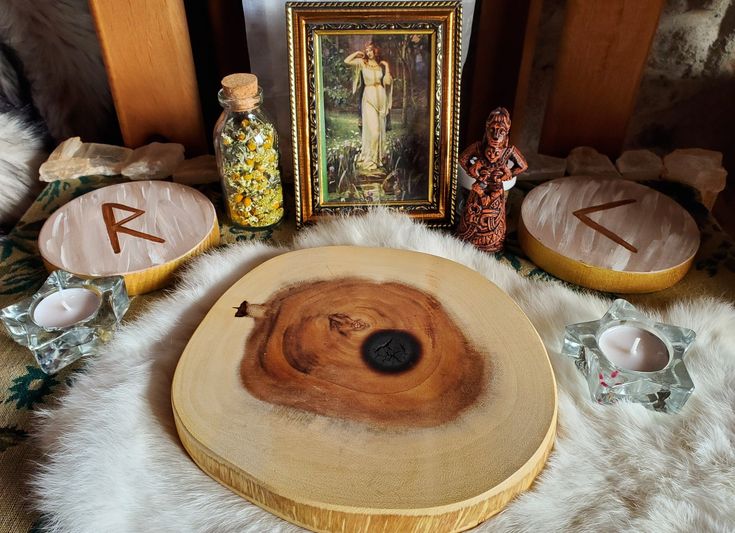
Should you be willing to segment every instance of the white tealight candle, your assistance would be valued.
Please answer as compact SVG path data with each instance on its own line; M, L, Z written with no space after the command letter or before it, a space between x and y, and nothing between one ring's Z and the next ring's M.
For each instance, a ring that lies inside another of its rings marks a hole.
M670 355L667 347L662 339L645 329L628 325L617 325L606 330L598 337L598 345L603 354L615 365L621 368L641 372L650 372L660 370L668 364Z
M33 321L41 327L56 328L67 327L90 318L97 312L101 302L101 296L93 290L79 287L60 290L45 297L37 303L33 312Z

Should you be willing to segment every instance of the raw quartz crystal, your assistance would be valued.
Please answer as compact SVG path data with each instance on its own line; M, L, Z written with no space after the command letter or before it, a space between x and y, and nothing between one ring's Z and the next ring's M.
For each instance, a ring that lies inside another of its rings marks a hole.
M625 179L638 181L641 180L652 180L659 179L663 171L663 163L660 157L650 150L629 150L622 153L620 157L616 160L616 167Z
M174 170L184 159L184 146L176 143L152 143L134 150L129 148L112 145L82 142L79 137L73 137L62 142L40 167L40 180L47 182L70 179L93 175L124 175L132 179L161 179L172 175Z
M566 160L566 166L567 174L574 176L577 175L585 175L607 177L621 177L613 164L608 157L600 153L592 147L576 147L570 152Z
M530 150L523 151L529 168L523 173L519 175L519 180L530 181L537 181L557 178L564 176L567 165L566 159L536 153Z
M664 157L664 177L669 180L681 182L691 186L699 191L703 205L711 210L719 193L725 188L727 172L722 166L722 153L703 149L693 148L675 150Z
M79 137L73 137L64 141L52 152L47 161L42 164L39 170L41 181L49 182L63 180L92 175L115 175L120 174L124 165L133 152L133 149L111 145L92 143L83 143Z
M154 142L134 150L122 169L121 174L133 180L158 179L166 178L172 175L177 167L184 159L184 146L177 143L164 143Z

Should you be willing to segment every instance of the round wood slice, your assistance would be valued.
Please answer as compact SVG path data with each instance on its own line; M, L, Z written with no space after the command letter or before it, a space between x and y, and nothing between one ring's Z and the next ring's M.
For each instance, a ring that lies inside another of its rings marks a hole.
M178 432L187 452L206 473L252 502L289 521L316 531L455 531L467 529L500 511L514 495L527 488L542 468L552 447L556 425L557 401L554 374L541 339L523 312L504 292L477 273L451 261L429 255L390 249L332 247L301 250L280 256L251 271L231 287L207 314L188 344L177 367L172 386L172 404Z
M52 214L41 229L38 240L40 253L49 270L63 269L83 277L124 276L128 293L132 295L148 292L160 288L168 283L175 269L188 259L219 243L219 229L214 206L204 195L192 188L174 183L159 181L141 181L113 185L90 192L66 204Z
M634 182L611 178L569 177L550 181L535 188L526 196L522 205L519 238L523 250L534 263L555 276L578 285L609 292L640 293L662 290L675 284L685 275L692 263L700 242L699 231L693 218L674 200L650 188Z

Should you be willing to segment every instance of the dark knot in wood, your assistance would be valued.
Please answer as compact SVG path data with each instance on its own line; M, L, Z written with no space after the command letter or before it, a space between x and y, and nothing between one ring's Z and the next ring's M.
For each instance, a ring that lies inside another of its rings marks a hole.
M371 324L359 319L353 319L345 313L337 313L328 315L330 329L337 331L341 334L346 335L352 331L360 331L369 328Z
M330 280L312 281L285 287L257 306L264 311L261 317L254 317L254 305L248 302L244 307L245 316L254 318L245 346L240 372L243 385L254 397L267 403L311 412L319 415L368 423L375 427L433 427L454 419L459 413L477 400L486 382L485 357L469 344L461 329L433 296L401 283L373 281L355 278L339 278Z
M236 309L235 317L243 317L260 318L265 316L267 310L266 306L258 304L253 304L246 301L242 301L239 307L233 307L233 309Z
M386 329L378 331L367 337L362 345L362 354L365 361L370 367L381 372L394 373L403 372L413 367L418 361L421 355L421 346L417 338L407 331Z

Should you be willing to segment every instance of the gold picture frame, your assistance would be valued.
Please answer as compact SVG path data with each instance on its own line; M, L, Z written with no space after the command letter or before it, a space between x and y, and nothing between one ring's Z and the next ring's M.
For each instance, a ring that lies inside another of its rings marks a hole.
M286 4L297 227L323 217L384 204L405 212L414 218L442 228L454 225L456 200L461 58L461 1L323 2L290 2Z

